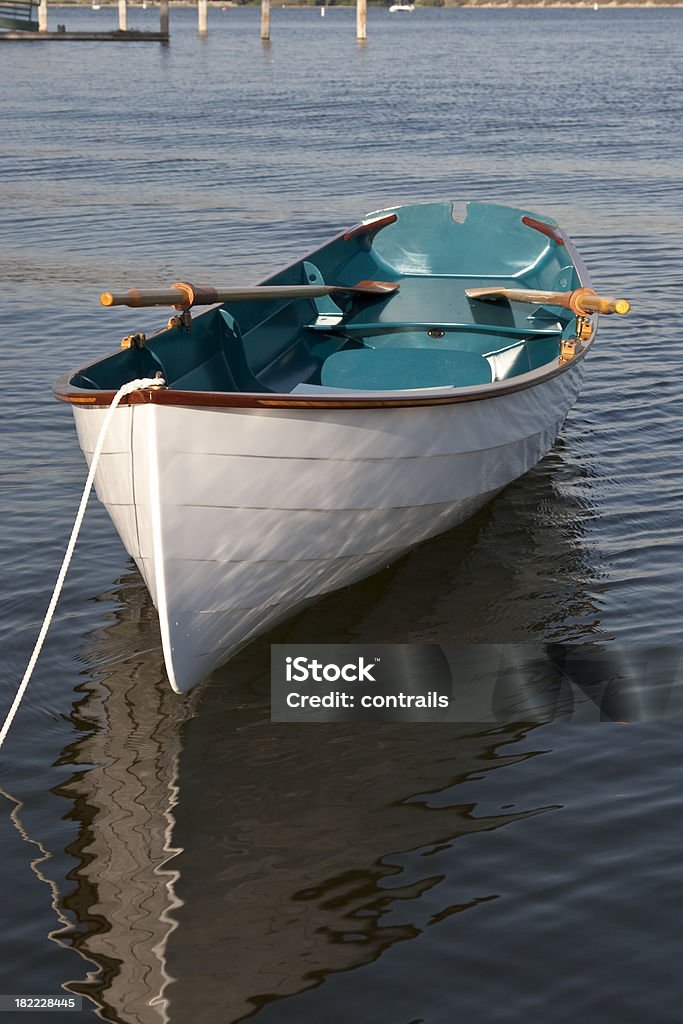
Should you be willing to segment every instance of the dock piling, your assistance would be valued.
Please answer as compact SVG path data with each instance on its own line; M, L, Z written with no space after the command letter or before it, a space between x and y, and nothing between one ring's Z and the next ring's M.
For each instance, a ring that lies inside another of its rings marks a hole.
M160 33L167 38L169 34L169 0L160 0L159 8L160 14Z
M38 22L39 32L48 32L48 15L47 0L40 0L38 8Z
M262 0L261 5L261 40L267 41L270 40L270 0Z
M118 9L119 31L127 31L127 0L118 0Z
M208 32L208 0L198 0L198 30L200 35L206 35Z
M357 40L361 41L365 41L367 37L367 0L356 0L356 32Z

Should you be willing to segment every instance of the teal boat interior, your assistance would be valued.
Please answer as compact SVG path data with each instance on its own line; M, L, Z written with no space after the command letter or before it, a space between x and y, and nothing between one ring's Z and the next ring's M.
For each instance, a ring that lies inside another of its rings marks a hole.
M241 301L219 305L101 359L71 376L69 383L79 389L114 390L134 378L162 375L167 387L178 391L296 394L336 391L389 391L434 388L467 388L514 378L559 362L562 340L574 335L575 316L566 309L530 302L489 301L466 297L466 288L487 286L567 292L585 285L572 258L572 252L550 218L539 221L524 210L473 201L462 208L448 201L398 207L371 214L359 225L261 283L265 285L318 285L351 286L366 280L399 283L391 294L373 295L341 294Z

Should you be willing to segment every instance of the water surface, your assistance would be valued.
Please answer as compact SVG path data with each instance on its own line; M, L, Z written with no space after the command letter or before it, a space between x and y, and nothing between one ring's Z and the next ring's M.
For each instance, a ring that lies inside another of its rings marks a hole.
M518 1021L673 1024L681 1019L681 727L663 722L532 725L270 726L267 684L270 642L575 643L678 649L683 611L682 438L683 329L674 300L680 279L682 226L680 109L683 14L680 10L420 10L405 19L371 9L366 47L355 44L353 11L330 8L323 20L315 10L273 10L271 46L259 43L257 10L211 10L209 38L197 38L195 11L172 10L171 46L49 43L1 46L0 271L5 305L1 341L0 699L7 708L30 655L86 476L69 411L49 394L56 375L109 350L121 335L159 326L160 313L100 309L99 290L188 279L229 285L257 280L374 209L414 200L444 198L507 201L557 218L573 235L600 290L632 298L633 316L602 324L581 397L549 457L461 528L429 542L374 578L327 598L247 648L188 703L173 697L165 680L155 613L140 579L98 504L90 509L55 623L1 760L0 993L78 992L85 997L82 1016L133 1024L163 1021L397 1024ZM52 27L116 27L113 10L51 10ZM130 26L155 26L157 11L130 11Z

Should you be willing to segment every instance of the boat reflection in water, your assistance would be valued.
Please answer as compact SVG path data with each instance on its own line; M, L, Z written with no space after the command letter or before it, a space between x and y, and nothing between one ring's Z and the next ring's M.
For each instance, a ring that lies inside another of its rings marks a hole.
M166 944L176 925L173 914L179 903L174 888L178 876L173 861L178 852L173 841L174 809L178 796L178 770L182 722L193 713L193 703L180 700L168 690L161 657L156 616L137 574L129 574L100 599L120 603L112 623L90 634L84 653L92 674L78 687L72 717L82 737L64 751L63 762L80 766L71 778L53 791L73 804L70 816L80 823L77 837L66 850L78 863L71 873L62 907L73 925L52 934L53 939L71 944L93 966L85 978L68 983L69 990L91 1000L103 1018L140 1024L170 1020L165 991L171 979L166 968Z
M447 656L450 644L541 638L558 646L536 650L555 670L558 714L572 718L566 698L566 639L600 638L599 616L590 595L591 570L582 551L576 506L552 484L561 462L558 456L516 485L464 527L434 541L363 584L334 595L246 649L189 703L167 688L155 614L141 578L131 573L107 599L121 602L111 624L90 635L85 651L86 673L73 714L81 736L62 756L76 771L56 792L68 801L80 832L67 851L76 861L60 913L75 924L52 933L56 940L73 944L94 969L67 987L91 999L103 1019L143 1024L165 1021L225 1024L263 1013L271 1021L279 1005L287 1019L287 998L322 985L329 976L372 963L397 944L417 938L428 926L497 898L493 878L466 892L457 873L444 873L438 855L466 837L492 832L553 809L531 793L522 804L474 804L471 783L540 755L525 738L536 725L528 707L530 679L508 672L504 701L491 714L525 706L529 721L489 720L488 724L274 725L269 721L269 643L439 641ZM614 691L606 705L593 717L619 717ZM500 557L514 535L517 557ZM558 515L575 525L558 530Z
M539 810L475 817L456 802L425 815L430 793L446 793L470 777L533 755L499 752L527 730L459 726L437 736L418 725L388 725L359 734L356 726L326 725L315 727L270 724L266 643L231 664L229 687L206 687L200 706L185 714L184 703L164 683L162 658L152 649L158 626L145 588L132 573L117 592L126 602L116 622L93 635L87 658L105 669L98 679L85 682L73 716L87 733L65 753L76 765L89 766L58 788L81 824L78 838L67 850L77 863L68 876L73 889L63 900L64 916L75 919L75 927L54 931L52 938L70 942L93 967L86 977L69 983L68 989L92 1000L102 1018L142 1024L195 1019L200 999L202 1021L231 1022L251 1016L261 1005L317 986L328 975L370 963L395 944L415 937L414 925L388 925L381 919L393 907L420 897L443 880L435 875L403 883L400 852L440 845L465 834L496 829Z

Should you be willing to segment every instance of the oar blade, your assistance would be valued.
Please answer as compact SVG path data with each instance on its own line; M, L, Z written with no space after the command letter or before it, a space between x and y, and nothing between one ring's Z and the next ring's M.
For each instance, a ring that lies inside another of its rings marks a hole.
M359 282L354 287L345 288L342 286L336 286L334 290L347 291L353 293L380 295L391 294L397 291L399 287L399 282L391 282L372 280L364 280Z

